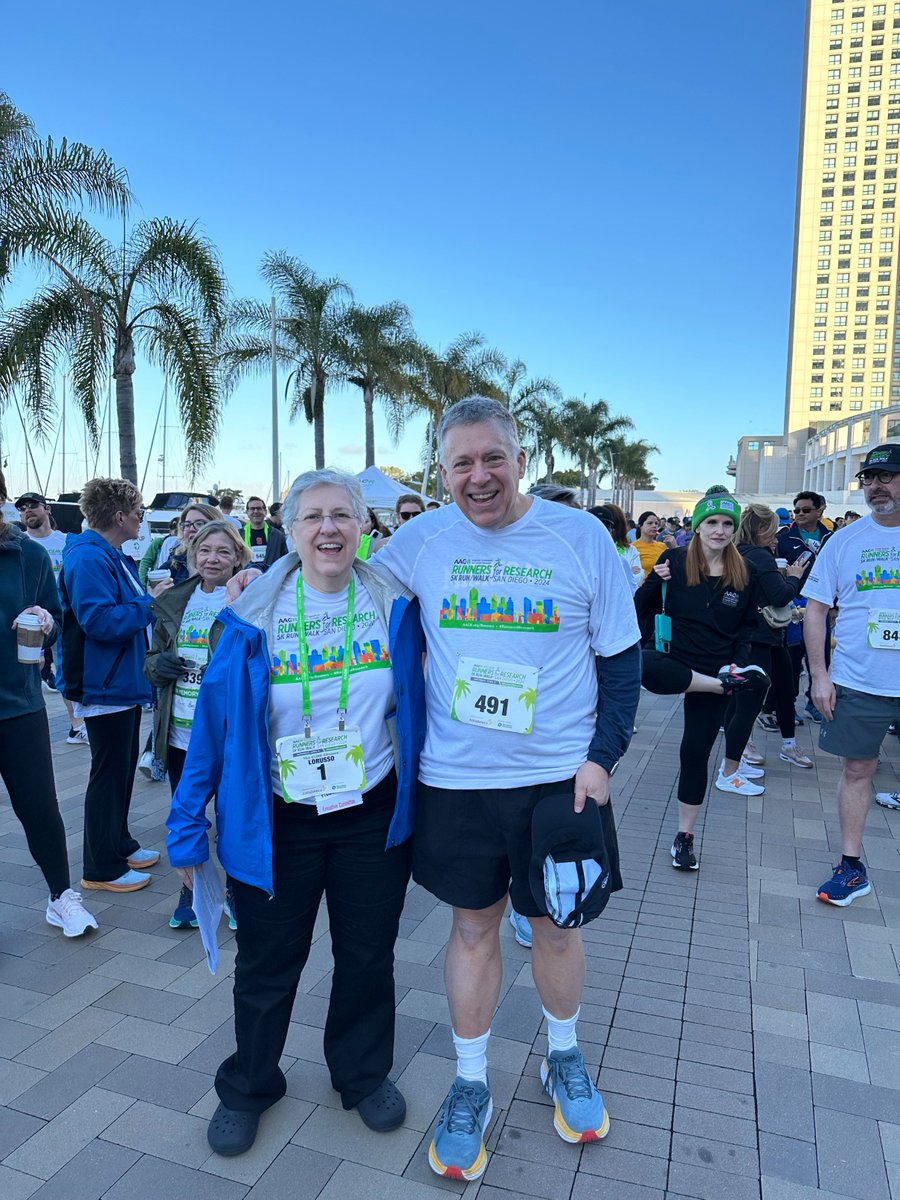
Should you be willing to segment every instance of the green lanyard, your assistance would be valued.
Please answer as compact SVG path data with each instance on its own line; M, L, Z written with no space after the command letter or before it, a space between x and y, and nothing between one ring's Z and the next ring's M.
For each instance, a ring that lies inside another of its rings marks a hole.
M300 661L303 713L306 737L311 737L311 709L310 676L308 645L305 632L305 617L304 592L302 571L298 571L296 582L296 598L298 622L298 637L300 649ZM341 683L338 710L340 732L344 730L348 699L354 617L355 613L355 577L351 574L348 590L348 604L345 622L344 651L341 672Z
M245 543L249 548L251 545L251 533L265 533L264 528L259 530L253 530L249 522L249 520L244 528L244 537Z

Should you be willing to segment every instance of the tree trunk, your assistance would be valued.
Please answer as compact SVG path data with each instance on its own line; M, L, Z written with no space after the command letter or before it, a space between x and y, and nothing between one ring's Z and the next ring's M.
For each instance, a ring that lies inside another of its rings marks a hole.
M433 418L429 417L426 436L426 453L425 462L423 468L421 489L420 493L424 498L427 494L427 489L430 475L432 459L433 437Z
M546 473L544 482L547 484L552 484L552 479L554 463L554 459L552 447L552 442L548 442L547 446L544 452L544 459L546 467Z
M367 468L375 465L374 428L374 391L368 384L363 390L363 394L365 418L365 464Z
M325 377L324 373L316 373L313 377L313 398L315 462L317 471L323 469L325 465L325 436L324 421Z
M120 328L117 333L117 340L113 366L115 382L121 476L136 485L138 481L135 438L133 374L135 369L134 344L129 330ZM107 419L112 419L110 412Z
M596 468L592 467L589 469L587 498L588 500L587 507L594 507L596 504L597 482L597 473Z

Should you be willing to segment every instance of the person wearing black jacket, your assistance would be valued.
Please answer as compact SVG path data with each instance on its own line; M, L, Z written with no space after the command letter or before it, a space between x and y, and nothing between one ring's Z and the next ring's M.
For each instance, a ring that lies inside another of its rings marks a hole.
M784 608L796 601L810 565L798 558L782 572L777 566L773 551L778 539L778 518L772 510L762 504L750 504L744 512L737 534L737 549L756 571L760 610L751 644L752 660L764 668L771 680L771 698L783 742L780 758L803 769L811 769L814 762L797 748L795 733L795 696L792 664L785 643L784 626L773 627L763 614L763 607ZM736 696L733 703L738 708L745 709L752 723L758 712L749 712L756 698L753 694L745 693ZM751 778L762 777L761 764L748 764L742 758L742 770Z
M776 556L787 559L789 566L805 553L811 554L809 569L822 546L834 533L824 525L821 519L826 506L826 499L815 491L803 491L796 496L793 503L794 522L780 531L777 538ZM812 702L810 690L807 686L805 711L814 722L821 723L822 715ZM826 666L830 665L831 637L831 624L829 620L826 626L825 653Z
M679 824L671 852L676 869L698 869L693 847L693 830L708 784L708 759L726 713L729 695L745 689L757 697L757 712L770 682L766 673L751 661L751 644L756 625L758 595L755 570L737 552L732 542L740 516L740 506L726 493L712 489L696 506L691 520L695 535L686 549L666 550L634 597L639 617L646 619L664 611L672 623L669 646L643 650L643 686L655 694L684 694L684 730L680 750L680 771L678 784ZM743 711L734 713L725 727L725 761L716 778L716 789L738 795L759 795L764 789L739 773L740 758L752 725Z
M252 496L247 500L246 509L248 521L243 530L244 543L250 548L252 566L265 572L273 563L288 553L285 535L278 526L266 520L267 508L265 503L260 497Z

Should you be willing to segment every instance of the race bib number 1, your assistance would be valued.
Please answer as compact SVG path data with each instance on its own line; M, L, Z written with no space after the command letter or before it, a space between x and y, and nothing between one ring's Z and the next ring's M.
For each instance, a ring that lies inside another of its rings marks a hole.
M451 705L451 718L471 725L520 734L532 732L537 698L539 669L518 664L460 656Z
M314 800L320 814L361 803L359 795L342 796L338 793L359 793L366 783L361 734L358 728L348 726L343 731L336 729L323 730L308 737L302 734L276 739L276 746L283 797L287 803Z
M867 631L867 644L870 648L894 650L900 651L900 609L888 610L882 610L870 609L868 614Z

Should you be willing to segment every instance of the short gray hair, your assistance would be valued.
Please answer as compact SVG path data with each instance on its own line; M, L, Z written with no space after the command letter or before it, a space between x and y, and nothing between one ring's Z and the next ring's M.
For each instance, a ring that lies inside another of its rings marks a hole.
M325 484L343 487L348 494L354 517L362 524L367 517L367 510L360 483L355 475L333 468L306 471L295 479L283 503L282 512L285 525L289 528L295 521L303 494L312 488Z
M498 426L509 440L514 450L518 453L520 446L517 424L510 411L497 400L481 395L473 395L456 402L444 412L439 423L437 436L440 460L443 464L443 443L448 431L456 426L477 424L491 422Z

